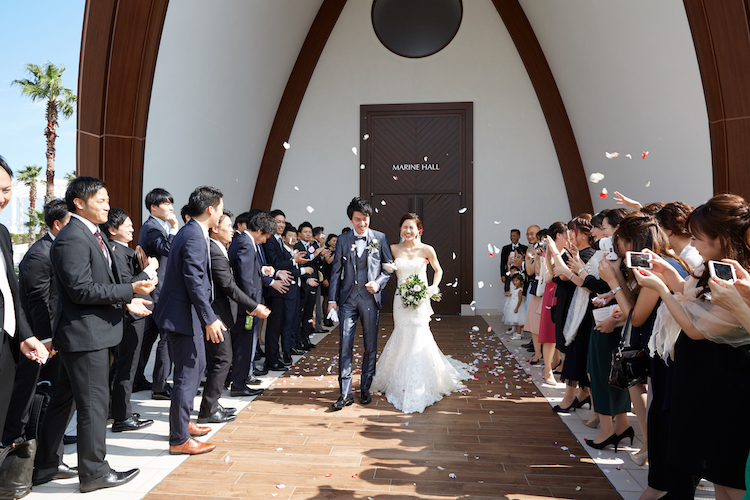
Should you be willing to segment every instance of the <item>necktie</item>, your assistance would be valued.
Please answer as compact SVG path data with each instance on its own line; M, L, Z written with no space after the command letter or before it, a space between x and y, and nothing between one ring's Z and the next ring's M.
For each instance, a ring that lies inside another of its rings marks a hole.
M209 282L211 293L211 303L214 299L214 292L211 274L211 260L210 247L211 243L210 242L210 238L206 238L207 246L207 267Z
M2 294L4 301L3 329L10 337L14 337L16 324L13 296L9 285L9 281L7 269L5 269L7 262L3 260L2 272L0 278L0 291ZM0 259L5 257L1 254L0 254Z
M100 247L108 264L111 264L109 255L100 232L98 231L97 230L95 234Z

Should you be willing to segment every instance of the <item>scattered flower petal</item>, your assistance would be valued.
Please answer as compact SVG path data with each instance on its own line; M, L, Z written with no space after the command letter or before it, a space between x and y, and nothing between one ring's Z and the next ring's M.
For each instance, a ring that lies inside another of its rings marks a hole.
M480 289L484 287L484 283L483 281L479 281L477 284L478 288L480 288Z
M290 144L288 142L284 142L283 145L284 149L288 150L289 148L290 150Z
M428 162L428 158L426 155L424 158L425 163L427 160Z
M454 479L457 478L456 474L454 473L449 473L449 478L450 478Z
M445 470L444 467L438 466L437 465L437 469L441 471Z
M600 198L607 198L608 196L608 192L606 188L603 188L599 195Z
M649 180L648 182L647 182L645 187L648 187L646 188L650 187L651 184Z
M364 140L368 140L369 138L369 134L364 134L363 139Z
M330 477L334 474L331 473L328 473L324 476L326 477Z
M456 258L456 253L454 252L453 251L452 256L453 260L457 259Z
M398 176L393 176L393 180L396 181L398 180Z
M307 206L307 210L310 214L311 213L314 211L314 208L310 206Z
M352 147L352 150L353 154L357 155L357 149L356 147Z
M502 251L499 248L493 245L494 251L494 253L498 254Z
M502 221L494 221L494 224L499 225L501 222Z
M297 192L298 191L300 190L298 186L294 186L294 188Z
M459 209L459 213L462 214L466 212L467 210L467 208L466 207Z
M381 205L385 206L386 205L386 201L385 200L381 200Z
M615 158L619 156L619 153L615 152L611 153L607 152L605 152L605 156L609 159Z
M365 169L365 165L363 164L360 165L360 170L364 170Z
M628 159L632 159L632 155L631 154L627 154L625 155Z
M279 484L275 486L277 487L275 488L279 489L283 489L285 488L285 484Z
M644 161L649 153L649 151L643 151L642 155L642 159L644 159Z
M604 179L605 176L601 173L595 172L590 175L589 180L594 183L597 183Z

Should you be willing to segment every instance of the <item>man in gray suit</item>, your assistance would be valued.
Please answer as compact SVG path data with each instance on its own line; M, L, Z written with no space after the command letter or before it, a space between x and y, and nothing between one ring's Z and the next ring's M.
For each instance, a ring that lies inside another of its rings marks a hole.
M375 372L379 313L382 304L381 293L391 275L383 269L381 264L393 261L388 241L385 234L368 228L373 207L362 198L354 197L347 208L347 214L355 229L339 236L334 257L329 290L329 312L340 307L339 380L341 396L331 407L336 411L353 403L352 386L352 369L353 347L356 324L360 316L362 321L364 348L360 389L361 404L365 405L371 402L369 388Z

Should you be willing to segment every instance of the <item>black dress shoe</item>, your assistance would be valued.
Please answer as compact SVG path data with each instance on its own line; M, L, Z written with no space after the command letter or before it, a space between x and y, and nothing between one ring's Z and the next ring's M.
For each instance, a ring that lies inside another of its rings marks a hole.
M164 391L160 392L153 392L152 390L152 399L155 400L171 400L171 396L172 390L171 386L166 386Z
M298 348L294 347L296 348L291 349L290 354L293 355L302 355L306 353L307 352L303 349Z
M259 357L263 358L264 356L265 358L265 354L263 350L260 346L257 346L256 349L256 358Z
M262 380L261 380L254 375L250 375L245 381L246 385L258 385L262 384Z
M57 467L44 469L35 468L33 472L33 479L32 483L34 487L56 479L66 479L76 477L78 476L78 472L77 467L69 467L63 463Z
M80 492L85 493L107 488L114 487L127 483L136 477L140 472L138 468L123 472L118 472L113 470L99 478L91 480L81 480L80 485Z
M287 367L292 365L293 363L293 359L292 361L291 355L284 355L282 361L282 365Z
M133 386L132 392L134 393L144 391L150 391L152 388L152 384L149 382L145 382L143 383L137 384Z
M331 406L334 411L338 411L344 408L345 406L349 406L353 404L354 398L352 394L345 397L341 395L336 402L334 402Z
M317 345L312 343L308 341L305 346L305 350L306 348L308 351L317 347Z
M261 394L263 391L263 389L251 389L246 386L235 387L233 383L232 388L230 393L231 397L238 397L255 396Z
M361 404L364 405L370 404L372 400L371 395L369 392L370 391L366 391L361 393L360 398Z
M233 407L224 407L220 404L217 403L218 407L219 410L223 411L228 414L235 414L237 411L237 409Z
M64 435L63 440L63 444L65 445L76 444L77 442L77 436L75 435Z
M268 374L268 370L264 367L263 369L254 369L253 374L255 376L263 376L267 374Z
M313 333L328 333L328 330L321 328L313 331Z
M265 370L268 371L286 371L287 367L278 361L277 363L271 364L269 365L265 365Z
M197 421L199 423L224 423L232 421L236 419L236 415L230 414L218 408L215 412L209 415L199 414Z
M146 419L142 420L137 417L133 415L129 418L124 420L115 420L112 426L112 432L117 432L130 431L142 429L152 425L154 421L150 419Z

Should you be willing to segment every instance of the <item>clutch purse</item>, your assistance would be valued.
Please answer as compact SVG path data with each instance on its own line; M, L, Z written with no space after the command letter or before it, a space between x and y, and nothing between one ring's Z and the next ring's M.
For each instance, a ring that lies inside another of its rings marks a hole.
M650 370L650 366L651 360L646 350L641 348L625 346L626 340L629 336L632 328L631 322L632 310L623 329L619 346L613 350L612 357L612 364L609 377L609 385L621 389L627 389L639 383L646 383Z
M136 261L136 272L138 273L142 272L148 265L147 255L141 246L137 245L135 249Z

